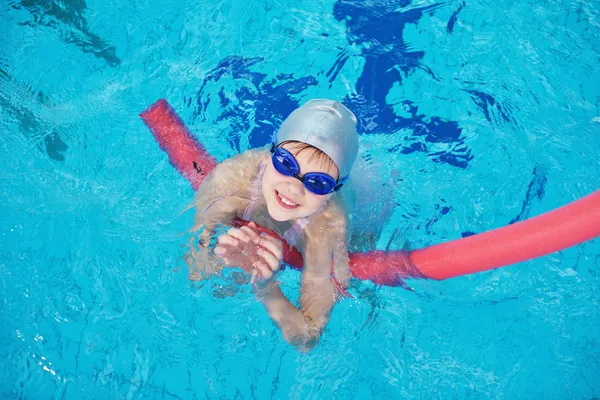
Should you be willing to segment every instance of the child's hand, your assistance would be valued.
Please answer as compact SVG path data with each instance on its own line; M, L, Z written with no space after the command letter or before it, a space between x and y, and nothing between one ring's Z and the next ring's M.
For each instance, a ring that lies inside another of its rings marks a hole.
M251 272L257 260L256 249L260 239L257 232L253 229L256 225L252 226L250 225L239 228L232 228L225 234L218 236L217 245L214 250L215 254L223 259L227 266L236 266L241 268L247 273Z
M276 272L280 269L281 263L283 259L283 243L279 240L267 234L262 234L258 243L258 247L256 253L258 258L254 265L255 267L252 274L252 282L254 283L257 279L265 281L271 280Z
M265 234L259 236L256 224L252 222L246 226L239 228L231 228L226 234L222 235L218 238L218 243L213 252L220 257L230 266L237 266L241 268L247 273L252 272L252 281L261 280L270 280L279 269L283 258L283 243L279 240Z

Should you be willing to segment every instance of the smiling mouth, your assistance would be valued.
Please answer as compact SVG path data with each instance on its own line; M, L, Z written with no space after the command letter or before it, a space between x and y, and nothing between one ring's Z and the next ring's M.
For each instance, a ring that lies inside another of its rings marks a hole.
M276 198L280 206L286 209L293 209L299 206L299 204L295 203L289 199L283 196L277 191L275 191Z

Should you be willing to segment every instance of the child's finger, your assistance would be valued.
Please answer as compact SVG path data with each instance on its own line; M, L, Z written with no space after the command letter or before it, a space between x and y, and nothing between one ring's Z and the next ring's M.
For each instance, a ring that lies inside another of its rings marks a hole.
M221 245L238 246L239 244L238 240L230 236L226 235L222 235L218 237L217 242L217 243Z
M255 222L251 222L247 225L246 226L258 234L259 233L259 229L256 223Z
M250 228L246 226L243 226L240 230L247 234L252 242L255 243L259 243L257 242L261 239L260 238L256 232Z
M214 253L215 254L223 258L223 257L227 256L231 256L239 252L238 248L234 246L222 245L217 244L219 245L216 245L213 251Z
M280 265L280 261L273 254L266 250L261 248L260 247L257 251L257 255L264 260L268 267L271 271L276 271L279 269Z
M227 235L239 240L240 241L244 243L248 243L250 240L250 236L245 232L239 229L235 228L230 228L228 232L227 231Z
M215 246L214 250L213 250L215 254L219 256L223 256L223 255L227 254L227 250L223 247L218 245L216 246Z
M283 259L283 246L281 241L268 235L264 235L260 237L259 246L267 250L271 253L280 261Z
M232 261L231 258L232 255L231 250L225 247L217 245L213 250L214 254L221 258L226 264L228 264Z
M259 260L259 261L255 262L254 265L255 269L263 280L269 279L273 276L273 272L272 271L267 265L265 262Z

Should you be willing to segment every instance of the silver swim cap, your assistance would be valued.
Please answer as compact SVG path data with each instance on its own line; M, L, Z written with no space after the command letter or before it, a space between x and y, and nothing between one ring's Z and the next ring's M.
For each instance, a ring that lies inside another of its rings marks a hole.
M339 169L339 182L348 177L356 158L358 151L358 136L356 128L357 121L355 115L346 107L337 101L322 99L312 99L292 112L283 122L276 135L275 144L276 146L285 141L297 141L309 144L322 151L330 157Z

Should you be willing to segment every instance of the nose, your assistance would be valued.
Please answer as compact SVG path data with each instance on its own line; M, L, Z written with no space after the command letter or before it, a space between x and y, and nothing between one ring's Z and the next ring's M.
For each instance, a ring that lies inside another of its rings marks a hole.
M302 182L295 178L291 177L291 178L288 182L288 190L290 195L293 196L300 196L304 194L304 186Z

